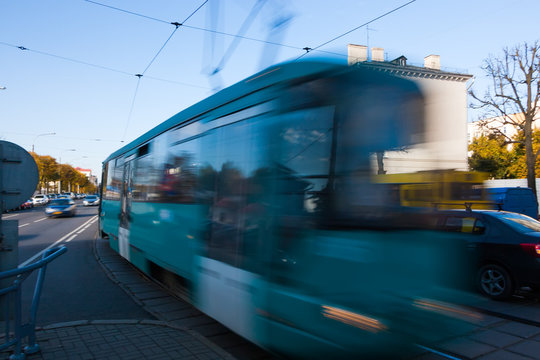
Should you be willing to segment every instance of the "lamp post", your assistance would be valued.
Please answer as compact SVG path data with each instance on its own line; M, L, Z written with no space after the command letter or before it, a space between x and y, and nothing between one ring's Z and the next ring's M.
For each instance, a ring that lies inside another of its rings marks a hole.
M35 141L36 141L38 137L43 136L56 135L56 133L52 132L54 133L45 133L37 135L34 139L32 143L32 152L34 152L34 147Z
M59 164L61 164L61 157L64 152L73 151L78 151L75 149L67 149L63 150L60 154L59 159Z

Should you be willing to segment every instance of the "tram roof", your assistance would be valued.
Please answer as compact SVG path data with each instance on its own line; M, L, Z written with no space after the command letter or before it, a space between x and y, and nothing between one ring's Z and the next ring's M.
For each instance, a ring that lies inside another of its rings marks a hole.
M137 138L110 155L104 162L108 161L128 152L133 149L142 145L158 135L184 122L232 101L245 95L276 83L292 79L311 75L331 70L346 69L347 66L338 64L338 62L329 60L321 60L317 61L308 61L288 62L275 65L265 69L218 92L183 110L173 116Z
M178 125L233 101L263 88L282 82L294 79L327 72L335 72L344 71L348 69L352 71L358 71L359 67L350 67L333 59L321 59L319 60L313 60L286 62L269 67L216 93L181 111L116 151L103 161L106 162L125 154L149 141L153 138L173 128Z

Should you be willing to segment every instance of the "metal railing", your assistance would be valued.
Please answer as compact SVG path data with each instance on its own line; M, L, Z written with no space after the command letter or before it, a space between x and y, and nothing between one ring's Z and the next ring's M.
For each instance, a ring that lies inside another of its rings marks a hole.
M47 250L42 256L41 260L26 266L2 272L0 272L0 284L6 287L0 287L0 299L5 299L4 304L4 312L5 330L3 340L0 332L0 351L5 350L14 345L14 352L10 357L11 360L17 360L26 358L25 354L33 354L40 350L39 346L36 342L35 329L36 317L43 283L47 266L50 262L67 251L66 247L62 246ZM39 269L38 275L35 286L30 311L30 316L27 323L23 323L21 297L21 288L24 281L37 269ZM23 353L22 344L22 340L28 336L28 341ZM6 283L10 285L5 286Z

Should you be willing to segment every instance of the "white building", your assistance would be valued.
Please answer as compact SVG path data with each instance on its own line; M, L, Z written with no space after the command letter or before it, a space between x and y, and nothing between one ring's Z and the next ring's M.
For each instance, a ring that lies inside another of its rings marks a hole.
M443 71L440 66L440 55L429 55L424 57L424 67L408 65L406 56L401 56L391 61L384 61L384 48L371 48L371 59L368 61L368 47L361 45L348 45L349 65L361 63L375 69L395 75L408 78L416 82L424 93L426 122L424 143L413 148L397 152L388 152L384 154L384 170L388 173L398 173L437 169L446 169L467 170L467 82L471 79L472 75Z
M498 117L488 118L468 123L468 143L470 144L474 138L478 138L482 135L487 135L491 133L498 133L506 136L509 141L518 133L517 129L514 125L505 123L503 116ZM515 114L508 115L510 121L517 122L523 121L524 118L522 113ZM538 130L538 121L540 118L540 111L537 111L537 115L534 120L532 126L534 130ZM512 148L512 144L508 144L508 149Z

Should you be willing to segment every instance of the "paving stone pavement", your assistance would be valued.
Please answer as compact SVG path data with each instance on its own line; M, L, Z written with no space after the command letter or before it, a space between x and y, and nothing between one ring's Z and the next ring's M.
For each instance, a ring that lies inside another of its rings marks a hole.
M86 360L101 359L105 360L112 359L126 360L133 359L149 359L160 360L173 359L196 360L235 360L233 357L194 331L177 327L162 321L144 320L95 320L93 321L79 321L56 324L38 329L36 340L42 350L35 354L27 355L27 360L54 360L75 359ZM10 352L0 352L0 359L9 358Z
M56 324L37 329L37 341L41 348L41 352L27 356L28 360L49 359L159 359L198 359L202 360L219 359L235 360L254 359L264 360L273 358L273 356L243 339L195 308L188 302L171 295L141 273L135 271L134 267L109 248L107 240L95 239L94 255L109 278L124 290L141 306L158 320L85 320ZM445 354L440 354L425 352L418 355L415 360L435 360L448 359L447 353L457 359L506 360L540 359L540 327L520 323L486 315L478 327L471 332L432 346ZM0 360L9 358L10 351L0 351Z

